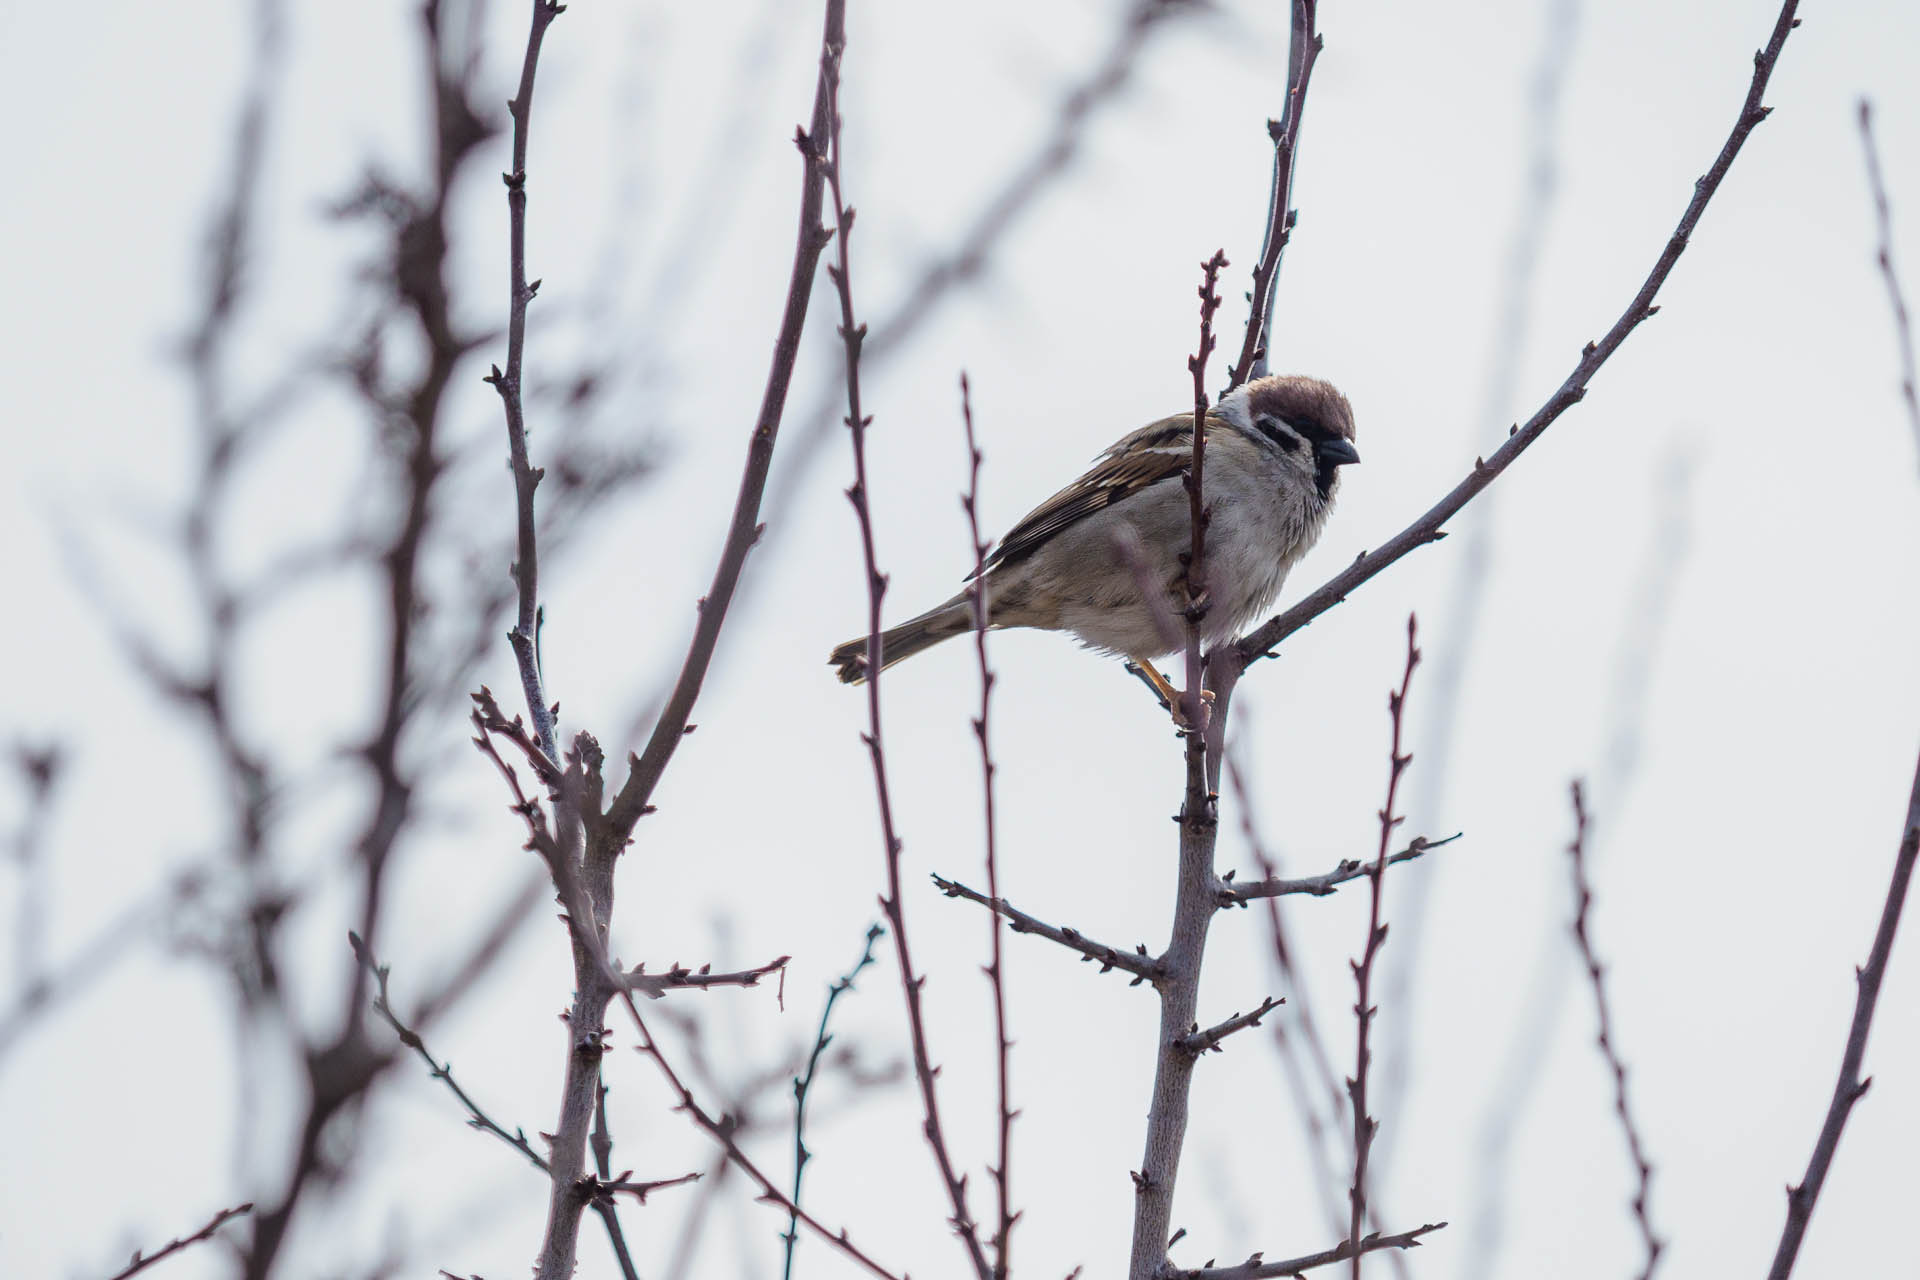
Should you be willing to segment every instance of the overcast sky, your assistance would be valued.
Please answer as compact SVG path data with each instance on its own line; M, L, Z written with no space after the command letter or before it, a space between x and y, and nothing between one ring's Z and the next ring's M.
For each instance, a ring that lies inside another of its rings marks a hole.
M1586 986L1574 979L1568 781L1589 780L1598 944L1655 1174L1652 1209L1669 1275L1763 1274L1835 1075L1920 746L1920 463L1883 289L1855 106L1871 98L1893 206L1896 259L1920 295L1920 10L1911 4L1807 5L1754 134L1645 325L1454 535L1416 553L1253 668L1234 703L1263 839L1293 874L1325 870L1375 841L1406 618L1417 611L1428 664L1415 676L1408 832L1464 837L1387 877L1379 1197L1389 1228L1452 1224L1404 1259L1415 1277L1622 1277L1638 1270L1623 1146ZM189 491L190 390L175 354L191 319L205 224L231 170L231 130L250 58L250 6L0 3L0 117L13 122L0 205L10 303L0 321L10 397L0 524L14 612L1 641L0 734L70 752L34 902L55 969L185 866L219 855L225 817L205 741L153 695L114 640L102 595L173 654L195 655L191 588L164 533ZM1326 4L1272 363L1333 380L1351 396L1364 464L1350 470L1321 546L1293 572L1286 601L1378 545L1463 476L1621 314L1735 118L1776 9L1764 0ZM786 282L818 40L817 6L574 3L552 29L541 68L529 181L534 386L601 361L608 385L591 428L608 440L647 442L660 468L545 567L545 668L564 728L592 728L617 758L667 681L705 589L736 485ZM970 563L956 376L965 369L985 450L983 522L998 531L1076 474L1117 435L1189 404L1198 263L1218 247L1231 257L1224 322L1236 342L1269 173L1265 120L1282 106L1286 5L1236 0L1167 24L1072 161L959 289L865 383L881 563L891 619L948 595ZM826 985L857 953L883 879L860 698L834 682L827 651L865 625L841 432L815 428L835 378L829 297L816 298L767 518L696 722L622 868L613 949L626 960L729 967L791 955L782 1008L771 987L694 996L720 1079L738 1084L810 1037ZM113 969L0 1055L0 1275L106 1275L225 1204L273 1195L277 1130L295 1115L290 1066L237 1073L226 988L206 962L169 945L197 922L131 927ZM852 4L845 129L861 313L878 324L1046 140L1065 93L1095 65L1122 7ZM1173 884L1180 751L1166 718L1117 665L1056 635L992 638L1003 886L1014 903L1124 947L1164 944ZM275 83L260 229L231 375L242 396L339 339L365 234L327 219L369 164L421 181L427 136L413 5L347 0L291 4ZM1157 1004L1028 936L1007 940L1018 1105L1015 1267L1036 1278L1123 1268ZM302 786L284 816L282 873L304 896L287 941L302 1014L325 1026L348 970L343 933L355 917L336 876L362 795L334 762L366 731L377 642L368 580L325 578L283 602L246 635L243 728ZM926 873L981 882L971 650L948 644L884 682L916 951L957 1151L983 1213L993 1127L984 920ZM361 1275L393 1250L405 1274L525 1275L545 1220L545 1186L410 1065L377 1096L350 1193L305 1205L283 1275ZM1173 1251L1181 1266L1334 1244L1272 1039L1253 1031L1201 1065ZM532 859L456 709L422 728L417 759L438 759L426 820L404 844L381 943L402 1002L442 976ZM1896 948L1854 1116L1800 1261L1800 1275L1889 1275L1920 1178L1920 939ZM900 1086L823 1099L808 1200L880 1259L926 1280L964 1267ZM567 944L545 908L433 1039L509 1128L551 1128L571 985ZM356 406L316 389L245 471L221 530L224 564L245 573L381 507ZM1352 1069L1351 981L1367 900L1355 890L1286 904L1305 992L1289 991L1258 910L1216 922L1203 1022L1271 995L1313 1007L1338 1071ZM509 536L512 502L495 395L479 381L500 340L461 370L446 429L460 465L444 516L486 543ZM504 322L505 136L465 173L453 219L457 310L475 328ZM712 1155L641 1060L610 1057L616 1164L646 1179L708 1167ZM785 1220L723 1187L691 1275L769 1275ZM894 1059L904 1020L889 961L837 1015L845 1041ZM495 1L484 15L486 101L504 102L518 73L525 5ZM663 1276L686 1207L684 1188L625 1214L642 1275ZM782 1083L761 1094L759 1154L785 1152ZM583 1232L579 1276L617 1275L598 1230ZM1255 872L1227 799L1221 864ZM0 915L10 933L30 878L0 871ZM225 1275L213 1248L168 1263L165 1275ZM802 1246L808 1276L853 1274L818 1243ZM516 688L503 640L475 678Z

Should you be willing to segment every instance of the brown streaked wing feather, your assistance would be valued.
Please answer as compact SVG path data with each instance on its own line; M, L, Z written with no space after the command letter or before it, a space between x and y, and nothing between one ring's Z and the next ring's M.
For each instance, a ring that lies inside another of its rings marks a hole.
M1159 420L1124 437L1108 449L1084 475L1040 505L1008 531L985 563L988 569L1022 560L1074 523L1127 498L1152 485L1181 474L1190 462L1192 414L1183 414Z

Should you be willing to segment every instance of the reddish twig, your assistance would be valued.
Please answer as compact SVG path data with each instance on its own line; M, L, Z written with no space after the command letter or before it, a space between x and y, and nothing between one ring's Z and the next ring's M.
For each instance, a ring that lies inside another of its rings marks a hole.
M1031 934L1045 938L1078 953L1086 960L1098 963L1102 972L1118 969L1134 975L1134 985L1144 982L1158 982L1167 975L1162 962L1148 953L1143 944L1128 952L1093 940L1073 928L1052 925L1001 900L935 874L930 879L947 896L972 901L1007 919L1013 932Z
M1421 1246L1421 1237L1448 1225L1442 1222L1429 1224L1404 1232L1391 1235L1376 1233L1366 1236L1356 1247L1350 1240L1316 1254L1268 1262L1258 1253L1239 1265L1170 1271L1167 1280L1266 1280L1273 1277L1286 1277L1385 1249L1408 1249Z
M1292 183L1306 96L1313 67L1324 44L1316 30L1317 0L1292 0L1287 101L1280 121L1269 120L1267 128L1275 149L1268 219L1261 255L1254 271L1249 317L1240 356L1232 371L1229 389L1266 372L1278 269L1298 213L1291 207Z
M136 1249L127 1266L109 1280L126 1280L156 1263L194 1244L208 1240L227 1222L251 1212L255 1206L249 1202L220 1211L204 1226L192 1235L173 1239L152 1254L146 1255Z
M1767 45L1754 56L1754 71L1741 112L1712 166L1695 184L1693 195L1652 269L1625 311L1599 341L1587 344L1572 373L1525 424L1513 428L1506 442L1484 459L1477 459L1470 473L1429 510L1379 548L1365 554L1305 598L1252 631L1234 644L1232 657L1242 668L1266 655L1278 643L1342 602L1351 592L1417 548L1444 538L1443 525L1500 475L1563 414L1584 397L1589 382L1639 325L1658 312L1653 301L1686 247L1702 215L1752 130L1772 110L1760 103L1789 31L1798 24L1794 16L1799 0L1785 0Z
M1202 264L1203 282L1200 288L1200 333L1197 354L1187 359L1193 386L1192 461L1184 482L1189 499L1190 545L1184 561L1187 602L1184 611L1186 626L1186 686L1182 716L1190 729L1189 742L1198 745L1204 758L1205 703L1202 694L1202 654L1200 624L1208 610L1205 558L1205 539L1211 513L1204 500L1204 467L1209 401L1205 386L1205 369L1216 344L1211 324L1221 302L1216 289L1219 273L1228 263L1223 251L1218 250Z
M1650 1182L1653 1171L1644 1143L1629 1107L1626 1089L1627 1069L1613 1041L1611 1019L1602 966L1593 947L1589 929L1592 893L1586 870L1586 838L1588 819L1582 782L1575 780L1571 785L1571 799L1575 821L1575 834L1569 850L1576 905L1572 930L1595 997L1598 1023L1597 1044L1613 1077L1615 1111L1621 1125L1636 1172L1637 1186L1631 1205L1647 1256L1639 1280L1651 1280L1664 1245L1654 1234L1649 1215Z
M991 1280L993 1273L967 1202L966 1177L959 1173L946 1140L922 1004L924 981L914 966L905 916L901 871L901 843L895 824L885 756L880 695L882 606L888 580L879 568L869 495L865 440L872 419L862 412L859 370L865 327L856 321L851 278L850 238L856 212L844 201L841 120L838 108L839 67L844 42L829 42L823 53L820 70L828 104L826 149L817 156L829 193L835 220L837 261L827 266L840 304L839 333L843 342L847 416L854 466L854 482L847 492L858 521L868 599L867 696L869 724L863 738L870 758L882 832L887 889L880 902L892 935L906 1007L910 1047L924 1115L923 1131L950 1203L950 1222L979 1280Z
M1353 1177L1350 1190L1349 1245L1353 1280L1360 1280L1361 1230L1367 1212L1366 1182L1368 1155L1379 1123L1367 1112L1367 1086L1371 1059L1370 1030L1376 1010L1370 1002L1373 964L1386 939L1387 927L1382 921L1383 882L1394 830L1405 820L1395 812L1400 781L1412 757L1401 752L1405 705L1413 674L1420 660L1416 619L1410 614L1407 629L1407 656L1401 686L1388 697L1391 723L1390 768L1385 804L1379 813L1380 833L1377 856L1366 873L1370 883L1369 925L1361 959L1350 964L1356 981L1356 1071L1347 1082L1353 1121Z
M989 624L985 571L989 543L982 533L979 517L979 478L983 458L974 427L967 374L960 373L961 408L968 455L968 487L961 499L974 555L974 571L970 592L974 621L976 657L980 678L980 710L971 724L978 743L982 770L985 867L989 898L999 900L995 774L996 770L990 747L989 718L995 676L989 663L986 638ZM1019 1214L1011 1208L1010 1171L1012 1121L1016 1113L1010 1104L1010 1059L1012 1043L1008 1032L1000 913L989 912L990 950L986 971L991 989L995 1024L998 1137L998 1160L992 1171L996 1186L997 1225L993 1239L993 1280L1007 1280L1011 1232Z
M1863 99L1857 107L1867 175L1874 205L1878 235L1877 262L1888 292L1900 362L1902 398L1916 442L1920 446L1920 396L1916 392L1915 354L1907 305L1892 259L1892 217L1871 123L1872 108L1869 100Z

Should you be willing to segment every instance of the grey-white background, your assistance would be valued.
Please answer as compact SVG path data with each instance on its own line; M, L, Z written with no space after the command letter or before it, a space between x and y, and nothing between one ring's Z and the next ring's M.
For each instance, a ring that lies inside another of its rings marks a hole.
M1386 695L1417 609L1430 665L1415 679L1411 832L1466 833L1387 881L1395 929L1380 1018L1411 1091L1378 1106L1388 1225L1453 1223L1407 1259L1415 1276L1612 1277L1632 1273L1631 1186L1567 926L1568 779L1592 781L1598 943L1608 960L1672 1275L1752 1276L1768 1257L1825 1105L1890 863L1920 724L1920 471L1896 395L1896 358L1858 145L1854 104L1873 97L1910 288L1920 289L1920 11L1908 4L1809 4L1759 127L1661 301L1575 409L1460 524L1256 667L1237 699L1239 744L1267 839L1301 875L1371 849L1386 773ZM1336 380L1352 396L1364 459L1289 600L1384 540L1542 400L1636 290L1725 134L1774 14L1768 3L1327 4L1283 279L1274 366ZM244 5L0 6L7 441L2 726L74 751L55 826L43 924L55 960L218 846L219 793L199 742L144 689L60 550L60 528L92 547L121 604L183 655L197 638L177 561L155 534L191 474L186 386L171 348L191 314L203 222L226 180L232 118L248 58ZM719 544L785 287L819 16L812 4L576 5L552 29L541 73L531 169L532 379L602 352L618 373L602 429L656 442L663 468L637 496L546 569L546 670L566 728L593 727L610 746L665 685ZM869 378L875 504L892 616L955 587L969 553L955 375L969 370L986 451L984 516L994 530L1062 484L1110 439L1187 403L1198 262L1223 245L1234 262L1224 316L1236 338L1268 181L1265 117L1278 113L1287 7L1275 1L1179 20L1153 41L1076 163L997 246L990 269ZM864 621L848 466L837 431L804 466L805 426L834 386L830 307L817 306L796 388L767 540L753 562L690 738L623 868L615 950L628 960L727 964L793 954L783 1013L769 988L702 996L721 1070L745 1072L802 1043L826 984L856 953L881 880L862 704L823 663ZM260 1138L293 1115L291 1072L236 1078L226 998L204 966L147 936L0 1065L0 1275L89 1276L261 1189ZM889 313L1049 128L1063 94L1111 38L1117 6L853 4L846 61L849 181L861 310ZM1164 938L1181 771L1166 717L1112 663L1053 636L996 635L1004 886L1015 901L1105 940ZM328 341L364 245L319 213L369 162L418 178L426 139L411 4L326 1L290 8L237 382L258 387L300 351ZM1025 937L1009 941L1018 1125L1016 1268L1113 1276L1124 1260L1156 1008L1116 978ZM367 1117L354 1193L312 1204L298 1223L286 1275L363 1274L389 1248L411 1273L522 1274L545 1213L544 1185L512 1153L468 1129L424 1071L392 1080ZM984 921L923 873L979 880L972 657L962 644L932 652L886 682L895 795L957 1154L982 1171L991 1146ZM1336 1240L1268 1043L1253 1032L1202 1066L1177 1218L1176 1261L1324 1248ZM332 753L365 730L377 612L364 580L336 579L290 598L248 635L242 723L314 783L288 842L314 875L342 856L356 782L327 777ZM1856 1114L1802 1256L1802 1275L1895 1275L1920 1175L1920 942L1897 948ZM382 944L399 991L424 988L528 869L497 778L448 719L419 753L442 752L430 823L405 846ZM959 1275L908 1091L824 1104L809 1202L916 1276ZM551 1126L565 1044L554 1018L571 985L562 935L544 910L436 1040L465 1082L508 1125ZM367 510L355 408L321 393L247 472L227 536L239 568ZM454 225L459 311L475 326L504 320L504 136L467 173ZM710 1159L649 1070L613 1057L617 1166L673 1176ZM1288 905L1337 1065L1352 1055L1348 961L1362 940L1365 895ZM1257 913L1223 917L1202 1010L1223 1017L1276 989ZM733 1185L696 1275L767 1275L785 1222ZM338 1001L348 899L319 893L299 910L292 950L315 1019ZM449 430L463 456L505 456L484 363L459 378ZM842 1035L895 1055L900 994L888 967L843 1009ZM626 1214L643 1274L658 1275L693 1192ZM526 14L496 2L488 15L491 98L517 74ZM511 527L504 467L479 465L452 519ZM1477 623L1466 626L1457 591L1474 529L1490 551ZM1441 670L1463 671L1451 733L1437 741ZM613 1274L595 1229L583 1233L581 1277ZM168 1263L171 1277L222 1273L217 1250ZM503 642L479 677L505 693L515 682ZM851 1274L816 1242L805 1275Z

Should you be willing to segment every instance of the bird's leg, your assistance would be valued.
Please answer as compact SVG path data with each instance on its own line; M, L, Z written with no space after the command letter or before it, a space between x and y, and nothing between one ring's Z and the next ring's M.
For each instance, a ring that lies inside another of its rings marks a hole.
M1178 689L1146 659L1134 658L1127 663L1127 669L1138 677L1152 689L1164 708L1170 712L1176 725L1182 729L1190 728L1182 709L1185 695ZM1202 688L1200 695L1201 703L1209 705L1213 702L1213 693Z

